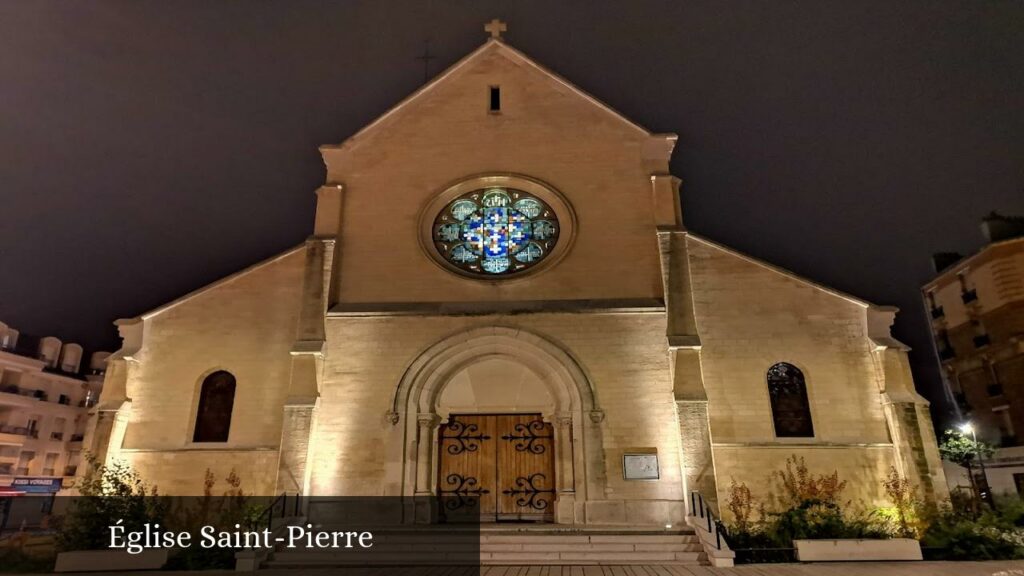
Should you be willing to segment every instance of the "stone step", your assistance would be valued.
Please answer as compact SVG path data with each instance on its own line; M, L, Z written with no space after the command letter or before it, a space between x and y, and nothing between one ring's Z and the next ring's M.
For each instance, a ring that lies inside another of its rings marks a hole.
M273 559L263 564L270 568L297 568L308 566L376 565L380 566L419 565L526 565L546 564L551 565L589 565L700 564L703 556L700 552L592 552L532 552L463 554L457 553L403 553L373 554L361 552L347 554L313 553L292 553L276 555Z
M374 542L378 549L370 551L358 549L338 550L331 549L313 550L278 548L264 566L282 568L293 568L305 566L360 565L442 565L446 564L493 565L549 565L700 564L705 558L700 541L692 531L686 530L651 532L636 531L607 533L595 530L497 530L448 532L427 530L394 530L375 533Z
M553 542L578 543L601 543L612 544L625 543L629 544L636 543L661 543L698 542L696 534L665 535L602 535L598 534L582 535L565 535L554 533L550 534L480 534L480 544L493 543L549 543Z

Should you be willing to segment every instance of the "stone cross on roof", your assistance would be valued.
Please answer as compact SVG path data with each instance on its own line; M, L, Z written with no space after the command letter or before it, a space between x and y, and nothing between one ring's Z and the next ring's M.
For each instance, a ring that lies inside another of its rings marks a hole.
M502 39L501 34L507 30L507 24L498 19L492 19L489 23L485 24L484 29L485 31L490 33L492 39Z

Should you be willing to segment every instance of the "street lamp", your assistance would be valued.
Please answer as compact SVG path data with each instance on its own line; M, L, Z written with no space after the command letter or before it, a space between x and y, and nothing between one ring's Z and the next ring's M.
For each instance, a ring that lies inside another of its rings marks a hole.
M977 441L976 431L972 423L966 422L958 426L962 434L971 434L976 456L978 459L979 466L982 476L983 488L982 499L988 502L990 506L994 509L996 508L987 479L987 474L985 468L981 451Z

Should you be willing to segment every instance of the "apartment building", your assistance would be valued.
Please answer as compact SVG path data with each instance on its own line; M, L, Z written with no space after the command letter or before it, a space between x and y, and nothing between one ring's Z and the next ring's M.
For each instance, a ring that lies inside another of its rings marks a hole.
M993 214L983 220L982 229L987 244L970 257L952 253L936 254L933 259L937 276L923 287L923 298L932 322L932 332L948 395L956 404L961 420L973 424L979 438L1000 447L991 462L986 462L988 481L994 493L1024 493L1024 219Z
M65 343L55 337L34 338L23 335L13 328L0 322L0 496L32 494L51 494L73 487L74 477L82 461L82 443L89 411L100 394L108 352L95 352L85 359L83 348L76 343Z

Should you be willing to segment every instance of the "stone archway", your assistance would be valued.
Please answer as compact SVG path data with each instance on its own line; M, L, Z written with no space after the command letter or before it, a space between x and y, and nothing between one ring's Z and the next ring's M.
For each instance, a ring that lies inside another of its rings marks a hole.
M604 499L605 477L600 423L604 413L598 408L593 390L582 369L562 348L542 337L516 328L502 327L484 327L458 333L431 346L412 362L399 384L389 416L393 429L389 452L389 468L402 471L402 496L429 496L434 494L437 483L436 473L437 435L444 414L439 414L439 402L446 387L465 369L486 359L497 359L518 364L531 372L546 388L551 404L550 414L545 414L555 427L556 504L555 520L558 524L583 522L583 504L587 499ZM416 521L430 521L424 511L416 512Z

